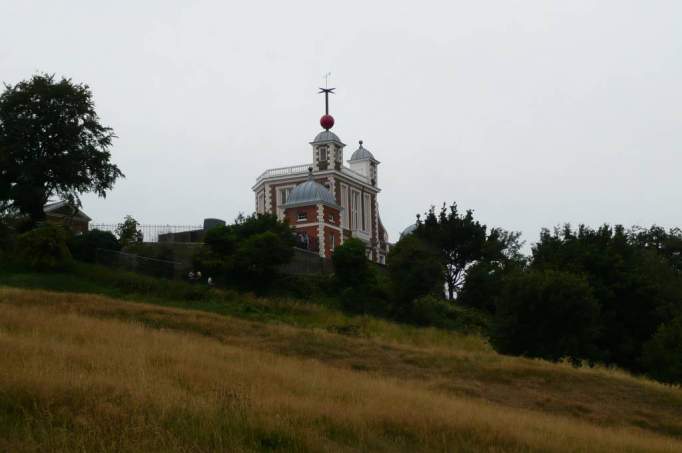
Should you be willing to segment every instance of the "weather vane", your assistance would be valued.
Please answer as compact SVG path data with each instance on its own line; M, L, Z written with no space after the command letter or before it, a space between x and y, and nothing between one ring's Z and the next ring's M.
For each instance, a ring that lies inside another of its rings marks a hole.
M329 94L334 94L335 88L328 88L328 80L332 73L328 72L323 75L323 77L325 80L325 88L320 88L318 93L325 93L325 117L332 118L329 114ZM331 128L331 126L327 127L323 126L327 129ZM331 125L333 125L333 118L331 121Z

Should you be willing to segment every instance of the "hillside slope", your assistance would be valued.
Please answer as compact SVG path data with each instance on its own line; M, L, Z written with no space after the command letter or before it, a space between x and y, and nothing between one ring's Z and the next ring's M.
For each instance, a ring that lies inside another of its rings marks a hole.
M0 426L0 451L252 451L273 450L296 451L627 451L682 451L682 391L618 372L601 369L574 369L567 365L499 356L478 339L433 331L407 336L386 335L360 336L352 329L314 329L251 321L197 311L128 302L94 295L0 288Z

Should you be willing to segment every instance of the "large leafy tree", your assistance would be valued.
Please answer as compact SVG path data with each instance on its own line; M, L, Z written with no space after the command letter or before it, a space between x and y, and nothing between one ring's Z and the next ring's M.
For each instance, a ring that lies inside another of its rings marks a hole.
M567 225L552 232L542 230L540 241L533 248L531 270L551 270L569 272L586 278L600 307L600 334L594 341L601 354L599 359L637 371L643 371L639 360L643 344L651 338L661 324L679 312L682 307L682 280L674 265L677 255L666 247L669 242L661 230L655 228L645 231L638 229L627 231L620 225L613 227L606 225L596 229L581 225L576 230Z
M482 260L493 261L508 260L520 256L519 252L520 246L518 233L509 233L502 230L493 228L488 232L487 226L474 219L473 210L468 210L463 214L459 212L457 205L453 203L449 207L444 204L438 213L434 206L427 212L423 221L418 218L418 225L415 235L437 250L449 298L454 299L455 295L459 293L464 283L467 269L472 265Z
M31 79L12 85L5 85L5 90L0 96L0 209L12 209L28 216L34 223L45 218L43 207L51 197L58 197L80 206L79 194L93 192L103 197L122 174L118 167L110 162L110 149L114 133L112 129L101 124L95 109L91 90L87 85L75 83L68 79L55 80L54 75L36 74Z

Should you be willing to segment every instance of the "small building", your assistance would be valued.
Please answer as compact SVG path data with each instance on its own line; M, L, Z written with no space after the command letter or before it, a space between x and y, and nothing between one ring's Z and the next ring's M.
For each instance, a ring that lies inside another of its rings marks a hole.
M273 214L282 220L286 218L299 239L301 247L318 253L323 257L329 257L332 249L350 238L357 238L365 243L368 259L385 265L390 240L379 215L378 197L380 190L378 183L378 162L360 139L359 145L348 161L348 166L344 165L344 144L338 136L330 130L334 125L334 119L329 113L328 95L333 92L334 88L324 88L319 91L325 94L325 114L319 121L323 129L310 143L312 148L309 163L288 167L265 170L258 178L253 188L257 214Z
M89 223L92 219L84 213L81 209L66 201L57 202L46 204L43 209L48 223L65 226L75 234L83 234L89 230Z

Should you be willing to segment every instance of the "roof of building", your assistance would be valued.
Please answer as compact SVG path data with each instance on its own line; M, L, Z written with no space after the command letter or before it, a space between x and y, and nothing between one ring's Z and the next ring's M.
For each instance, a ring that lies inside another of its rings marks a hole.
M350 161L367 160L372 160L376 161L373 155L370 151L363 147L363 142L361 139L359 142L359 147L351 156Z
M43 211L47 214L58 216L75 217L79 217L87 221L93 220L88 216L81 210L72 204L66 201L60 201L58 202L49 203L43 206Z
M294 188L289 195L286 202L281 206L285 208L310 205L324 204L332 207L339 208L335 198L327 188L313 180L311 175L308 180Z
M410 225L403 230L400 234L400 238L398 239L401 239L414 233L418 226L418 225L415 221L415 223Z
M328 130L324 130L317 134L317 135L311 143L312 144L331 142L337 142L345 146L336 134Z

